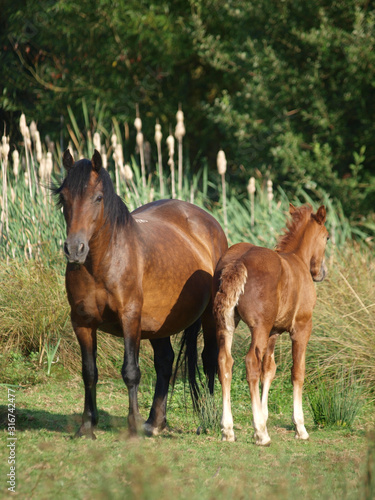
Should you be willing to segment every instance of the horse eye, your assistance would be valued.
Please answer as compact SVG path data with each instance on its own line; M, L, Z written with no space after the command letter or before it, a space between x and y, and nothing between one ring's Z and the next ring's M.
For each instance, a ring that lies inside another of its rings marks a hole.
M103 196L102 195L98 195L95 200L97 202L101 202L103 198Z

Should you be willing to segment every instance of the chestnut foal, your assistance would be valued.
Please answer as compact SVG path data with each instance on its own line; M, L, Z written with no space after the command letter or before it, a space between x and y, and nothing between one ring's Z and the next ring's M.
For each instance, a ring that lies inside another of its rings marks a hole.
M316 300L315 282L322 281L326 275L324 257L328 234L325 224L326 218L326 209L322 205L315 214L311 206L307 205L296 208L290 205L291 220L288 224L284 234L279 240L275 251L247 243L234 244L219 261L214 276L214 292L217 292L214 302L214 312L219 350L218 363L220 380L223 394L222 439L228 441L235 441L231 409L230 392L233 362L231 349L234 331L241 318L247 324L251 332L251 344L246 359L247 380L250 391L256 444L265 446L271 444L266 425L268 416L268 392L276 371L274 352L277 336L285 331L289 332L292 343L293 420L296 428L295 438L306 440L309 436L305 427L302 406L302 391L305 373L305 354L312 328L312 315ZM259 383L260 377L262 382L262 399L260 395Z

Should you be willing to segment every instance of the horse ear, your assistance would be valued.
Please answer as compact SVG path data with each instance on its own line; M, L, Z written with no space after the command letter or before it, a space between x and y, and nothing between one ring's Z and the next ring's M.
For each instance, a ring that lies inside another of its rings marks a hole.
M63 165L66 170L69 171L72 167L74 163L74 160L72 155L71 154L69 149L68 149L64 152L63 157Z
M91 161L93 170L97 172L98 173L102 167L102 159L100 154L95 148Z
M289 214L291 215L295 212L296 208L292 203L289 203Z
M322 225L325 223L326 219L326 210L324 205L323 205L321 206L320 206L317 212L314 216L314 218L318 223Z

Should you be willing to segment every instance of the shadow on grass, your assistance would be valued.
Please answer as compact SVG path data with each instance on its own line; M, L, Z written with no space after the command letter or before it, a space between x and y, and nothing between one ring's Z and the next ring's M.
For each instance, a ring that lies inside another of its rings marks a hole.
M46 431L74 434L81 423L82 415L77 413L71 414L65 414L53 413L49 411L32 409L17 409L15 414L16 418L16 431L19 432L30 430L48 430ZM127 429L127 417L112 416L107 412L99 410L99 424L98 429L105 431L117 431L121 432ZM0 405L0 425L6 429L8 424L8 406L4 405Z

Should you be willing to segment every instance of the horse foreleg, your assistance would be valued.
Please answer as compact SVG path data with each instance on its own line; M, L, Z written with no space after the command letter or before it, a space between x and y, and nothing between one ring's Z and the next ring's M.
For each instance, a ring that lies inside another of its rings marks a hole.
M96 330L88 327L75 327L75 332L81 348L82 360L82 373L85 389L85 394L84 411L82 417L82 423L78 431L76 432L75 437L85 436L89 438L96 439L95 435L93 431L98 422L98 415L96 403L96 386L98 379L98 373L96 365L97 346L96 337Z
M307 344L311 335L312 321L300 328L296 327L291 335L293 364L291 372L292 376L293 392L293 421L295 425L296 431L295 437L298 439L307 440L309 437L304 424L304 417L302 405L302 395L305 373L305 357Z
M128 390L129 402L129 411L128 420L129 432L131 435L135 435L143 428L143 421L140 415L139 411L137 394L141 376L139 365L140 329L136 329L136 334L132 336L124 336L125 351L124 354L124 361L121 373Z
M157 376L154 395L153 402L149 417L143 427L147 435L156 435L166 427L166 411L169 383L172 373L172 369L174 358L174 352L169 337L165 338L150 340L150 341L154 351L154 364Z
M278 336L279 335L275 334L269 337L266 353L263 359L262 368L262 376L261 380L262 386L262 397L261 402L263 414L266 420L268 420L268 397L269 391L271 384L274 379L276 372L276 365L275 361L274 352L276 341Z
M222 440L231 442L235 441L235 437L233 427L233 418L231 408L231 387L233 363L233 358L231 354L231 349L233 337L233 328L229 328L227 329L223 329L218 331L217 335L219 347L218 364L218 370L219 380L222 386L223 408L221 422Z
M267 420L262 408L259 385L262 363L265 352L266 352L269 333L268 331L253 328L252 331L252 340L248 354L246 356L246 365L247 379L250 391L253 416L254 437L256 445L268 446L271 441L267 430L266 421Z

